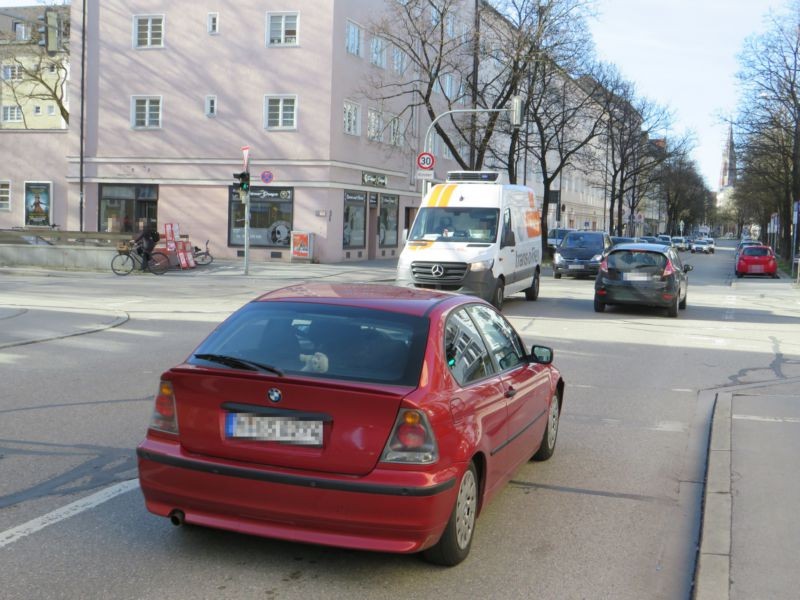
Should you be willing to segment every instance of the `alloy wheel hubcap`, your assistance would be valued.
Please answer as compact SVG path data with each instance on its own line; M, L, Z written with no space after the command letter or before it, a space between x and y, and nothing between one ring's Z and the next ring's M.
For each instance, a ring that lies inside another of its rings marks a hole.
M456 507L456 536L459 548L463 549L467 547L471 539L475 521L475 514L477 502L476 493L476 482L473 470L467 470L464 475L459 490Z
M558 427L558 398L554 397L551 402L548 426L548 447L552 449L555 444Z

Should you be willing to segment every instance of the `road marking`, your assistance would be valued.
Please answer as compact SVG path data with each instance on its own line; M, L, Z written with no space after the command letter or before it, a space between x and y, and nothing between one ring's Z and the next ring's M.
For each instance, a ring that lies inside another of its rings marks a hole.
M41 530L48 526L59 522L93 508L116 497L139 487L138 478L113 485L91 495L71 503L21 525L0 533L0 548L4 547Z
M744 420L762 422L787 423L800 423L800 418L780 417L764 417L752 415L741 415L737 414L732 416L733 419L740 420Z
M690 393L695 391L693 389L683 388L673 388L669 391L677 392L681 392Z

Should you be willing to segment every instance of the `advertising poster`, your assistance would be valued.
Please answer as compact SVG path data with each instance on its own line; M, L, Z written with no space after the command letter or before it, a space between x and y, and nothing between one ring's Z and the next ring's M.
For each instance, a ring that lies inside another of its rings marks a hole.
M311 249L310 234L307 232L302 232L294 231L291 232L292 240L291 246L292 258L303 259L311 259Z
M25 182L25 225L35 227L49 227L51 224L51 190L52 184L49 182Z

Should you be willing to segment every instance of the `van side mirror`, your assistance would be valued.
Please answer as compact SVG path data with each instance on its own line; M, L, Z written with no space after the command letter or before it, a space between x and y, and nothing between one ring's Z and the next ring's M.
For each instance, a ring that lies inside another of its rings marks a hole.
M512 229L507 229L504 234L501 243L501 247L516 246L515 239L515 235Z

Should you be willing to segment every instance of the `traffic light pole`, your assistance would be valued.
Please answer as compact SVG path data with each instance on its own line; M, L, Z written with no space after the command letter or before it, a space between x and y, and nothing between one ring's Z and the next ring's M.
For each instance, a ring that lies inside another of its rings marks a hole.
M250 195L249 189L240 191L245 205L244 226L244 275L249 275L249 254L250 232Z

